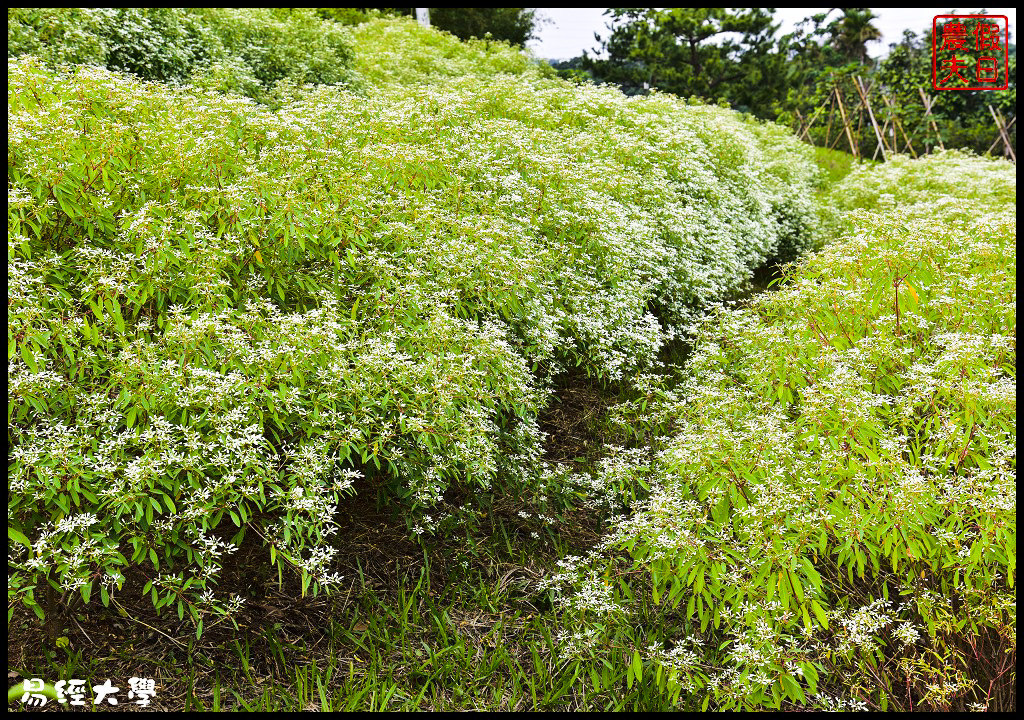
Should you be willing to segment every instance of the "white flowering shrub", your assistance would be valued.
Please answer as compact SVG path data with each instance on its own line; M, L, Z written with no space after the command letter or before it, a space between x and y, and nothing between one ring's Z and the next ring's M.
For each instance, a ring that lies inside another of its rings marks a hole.
M113 70L131 73L144 79L181 83L190 81L202 88L242 94L274 104L279 100L275 85L282 81L298 84L352 84L352 37L344 26L322 19L309 9L215 8L10 8L8 12L8 57L32 54L55 66L64 63L99 65Z
M686 328L704 304L743 288L753 269L770 259L792 258L817 242L814 195L817 174L808 148L775 126L756 123L720 107L690 106L671 96L628 98L610 87L572 87L547 77L518 53L504 45L479 41L464 43L406 20L378 20L357 26L357 71L385 99L405 98L395 127L414 120L419 130L406 138L421 150L431 141L430 155L453 176L470 180L478 197L472 218L501 238L507 253L489 272L507 274L518 265L529 278L502 278L498 286L520 288L516 295L498 295L498 302L524 306L497 310L505 318L527 314L528 326L516 328L543 362L560 343L557 335L571 335L577 349L568 360L603 376L624 377L651 358L667 337ZM477 246L462 246L442 267L478 266L482 257ZM470 188L462 186L455 210L464 216ZM442 150L435 140L451 133L459 140ZM446 247L433 246L429 257L444 257Z
M423 512L438 504L452 482L472 489L545 483L536 418L552 376L572 364L611 381L651 365L666 338L683 331L703 305L743 286L754 268L774 256L796 252L814 242L813 171L806 148L779 129L749 122L721 108L693 107L667 97L627 99L616 91L550 80L508 48L497 45L485 78L376 77L359 66L375 84L362 95L341 88L288 89L279 109L192 86L168 87L91 66L53 70L36 58L9 59L9 524L16 543L10 557L9 601L22 600L42 615L43 591L108 599L132 571L156 604L199 619L214 608L212 591L225 558L248 535L256 535L278 567L293 566L312 591L338 582L330 567L335 512L361 474L413 511L409 524L417 533L436 526ZM461 52L472 66L488 46L462 44L408 21L376 20L359 28L364 58L397 37L408 37L380 66Z
M745 309L722 310L702 324L695 352L677 385L649 386L644 399L617 410L624 422L664 432L655 455L617 453L614 481L651 489L618 523L599 553L550 577L547 583L581 630L599 628L588 649L598 654L625 647L632 678L649 673L672 701L703 707L923 708L986 707L1015 683L1015 166L949 152L920 160L903 159L853 172L834 192L834 203L848 210L849 234L791 270L781 290L761 295ZM567 646L580 653L579 639L566 638Z

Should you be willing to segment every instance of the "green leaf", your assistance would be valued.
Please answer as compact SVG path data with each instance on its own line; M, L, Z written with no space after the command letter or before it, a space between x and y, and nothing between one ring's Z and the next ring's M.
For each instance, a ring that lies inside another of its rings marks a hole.
M795 574L788 570L786 572L799 603L804 603L804 595L802 586Z
M787 674L780 675L781 684L789 697L802 703L806 703L806 697L796 680Z
M816 687L818 679L818 674L817 670L811 662L801 662L797 664L802 669L804 678L807 682L809 688L812 694L816 694Z
M37 603L26 598L26 604L30 607L40 620L45 620L45 614L41 606Z
M9 525L8 530L8 538L31 549L32 545L28 538L23 533Z
M781 571L778 575L778 587L779 601L783 609L789 609L791 594L789 584Z
M827 616L824 610L816 600L812 599L810 602L810 607L818 622L823 629L828 629L828 623Z
M20 347L20 353L22 358L31 371L35 373L39 371L39 368L34 357L27 344L22 344Z

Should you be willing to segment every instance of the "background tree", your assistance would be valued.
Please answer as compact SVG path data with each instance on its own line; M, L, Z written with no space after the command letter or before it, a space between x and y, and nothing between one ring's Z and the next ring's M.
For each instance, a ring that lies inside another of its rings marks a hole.
M880 126L887 128L886 143L924 153L941 142L948 147L967 147L984 154L998 135L989 105L1010 121L1015 115L1015 46L1010 45L1010 89L998 91L934 92L931 81L931 28L920 34L906 33L901 41L890 46L889 56L874 61L868 54L868 44L882 36L874 23L877 17L869 8L836 8L807 18L792 32L778 38L772 9L676 8L612 8L607 38L596 36L601 50L554 66L563 77L618 84L625 94L642 94L653 88L674 94L727 102L735 109L783 122L803 131L815 120L804 139L834 146L837 128L825 119L837 85L848 111L859 104L858 79L871 89L873 112ZM851 132L859 153L871 156L878 148L877 137L865 114L857 109ZM933 98L932 118L926 119L921 91ZM1010 131L1011 144L1015 144L1015 130Z
M521 46L534 37L538 21L535 8L510 8L478 7L476 8L430 8L430 21L432 26L445 30L464 40L473 37L482 38L489 34L493 39L507 41L511 44Z
M482 38L489 34L492 39L509 42L514 45L522 46L535 36L536 27L544 21L536 16L537 8L512 8L479 7L475 8L429 8L430 22L431 26L451 33L462 40L467 40L473 37ZM348 10L356 10L364 13L370 10L376 10L387 14L415 16L415 8L359 8L345 10L344 18L349 17ZM324 9L325 17L340 12L334 9Z
M879 18L869 8L842 8L843 16L831 23L830 28L832 39L837 50L843 55L847 62L855 62L866 65L869 61L867 43L881 38L881 33L872 21Z
M607 54L607 60L585 55L584 67L600 80L619 84L627 94L642 92L651 87L683 96L694 95L709 99L724 99L745 109L753 109L764 104L756 98L768 75L774 77L780 70L778 59L772 57L775 48L774 35L779 26L773 22L773 11L759 8L736 10L720 8L669 8L665 9L613 8L607 12L612 19L607 40L596 37Z
M927 26L919 34L907 30L899 43L892 44L886 58L879 63L875 77L905 115L903 125L914 130L919 137L927 137L928 127L922 120L923 113L918 88L922 88L934 101L932 111L944 143L952 147L969 147L979 152L985 152L991 145L997 133L989 106L1003 114L1008 122L1016 115L1015 91L1016 51L1014 43L1009 46L1008 88L1004 90L937 92L932 89L932 28ZM968 36L973 37L973 20L966 20ZM974 55L963 55L970 66L974 64ZM1015 126L1010 131L1011 140L1015 146ZM929 143L935 144L934 132Z

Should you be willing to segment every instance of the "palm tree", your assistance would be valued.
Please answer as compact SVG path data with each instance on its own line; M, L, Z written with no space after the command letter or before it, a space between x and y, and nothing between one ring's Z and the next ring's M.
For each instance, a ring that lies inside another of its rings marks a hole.
M838 50L849 60L867 64L868 55L866 46L867 42L881 38L881 33L871 22L878 17L868 8L843 8L843 16L832 23L832 36Z

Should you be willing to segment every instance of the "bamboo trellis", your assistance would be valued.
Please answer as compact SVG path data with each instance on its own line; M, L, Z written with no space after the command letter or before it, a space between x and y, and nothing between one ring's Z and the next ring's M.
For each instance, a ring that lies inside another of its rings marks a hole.
M889 112L889 118L886 119L886 125L891 125L892 139L892 147L895 152L897 147L896 134L897 128L905 141L904 152L909 150L911 155L916 158L917 154L896 112L895 104L883 93L881 97ZM883 135L886 128L883 126Z
M811 144L810 130L821 116L827 117L824 146L833 150L845 138L854 157L861 159L860 146L856 140L866 120L871 126L876 142L872 160L881 154L883 161L893 154L909 152L914 158L918 156L911 137L901 119L894 99L857 75L852 79L856 95L852 101L845 99L837 82L833 85L822 102L811 115L806 117L797 109L797 136ZM945 148L933 111L935 98L917 88L925 112L912 132L917 133L923 124L931 130L924 138L926 152L932 139L940 150ZM998 134L989 149L989 154L1002 143L1004 155L1015 162L1015 155L1010 138L1010 131L1015 124L1016 116L1008 120L990 104L988 108L995 122ZM873 93L882 101L880 106L872 106ZM832 136L836 124L841 126ZM880 117L875 110L883 112Z
M999 135L995 143L990 147L989 152L997 145L1000 140L1004 143L1004 155L1008 156L1015 163L1015 154L1009 138L1009 130L1015 122L1016 118L1015 116L1008 125L1001 112L996 111L989 103L988 108L993 118L996 123Z
M853 101L844 97L838 82L833 85L815 111L807 118L797 110L797 136L812 143L810 131L819 118L826 117L824 146L833 151L845 138L849 145L851 154L857 159L861 158L860 146L857 140L865 121L870 124L876 143L871 159L877 159L881 153L883 161L898 153L908 153L914 158L918 157L909 133L903 124L894 98L857 76L853 78L853 86L856 91ZM936 98L917 88L925 111L912 133L918 133L924 124L932 131L925 136L925 151L933 139L940 150L946 150L933 112ZM988 109L998 133L988 150L990 154L1001 142L1004 155L1017 163L1009 132L1017 122L1016 116L1008 120L988 104ZM872 108L872 95L877 95L882 104ZM838 124L843 129L835 129Z

